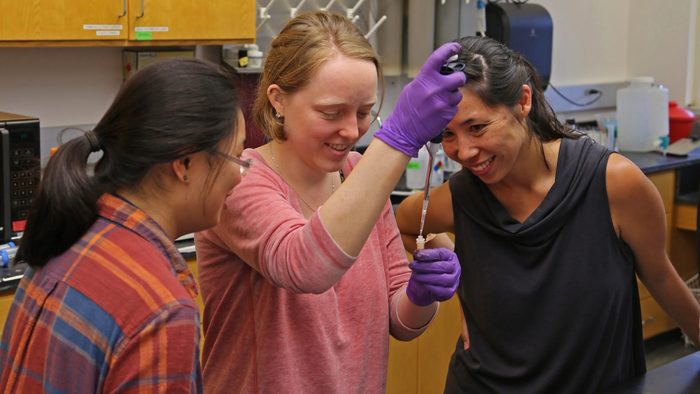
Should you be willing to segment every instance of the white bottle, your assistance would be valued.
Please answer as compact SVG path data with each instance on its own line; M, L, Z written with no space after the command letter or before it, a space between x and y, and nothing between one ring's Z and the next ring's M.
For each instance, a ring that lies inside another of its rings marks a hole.
M644 152L654 150L660 137L669 136L668 103L668 90L660 85L655 85L653 77L637 77L632 79L629 87L619 89L617 93L617 124L618 130L616 143L620 151L631 151Z
M425 182L426 171L427 167L429 154L425 146L424 146L419 150L417 158L411 158L407 164L406 173L406 187L413 190L418 189L423 189Z
M261 68L263 59L263 52L259 50L257 44L248 44L248 56L249 60L248 67L253 68Z
M423 189L425 184L425 179L427 172L427 167L429 159L429 154L427 149L424 145L418 152L418 157L410 159L406 169L406 187L413 190L418 189ZM438 149L433 158L432 171L430 182L430 187L436 187L443 183L444 179L444 171L445 159L444 152L441 148Z

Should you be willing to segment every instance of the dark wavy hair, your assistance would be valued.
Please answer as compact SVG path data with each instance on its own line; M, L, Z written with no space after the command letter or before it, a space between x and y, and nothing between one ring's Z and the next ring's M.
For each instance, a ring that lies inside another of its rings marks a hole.
M485 104L492 107L502 105L510 108L517 104L522 94L522 87L525 83L532 89L532 107L528 115L527 122L529 132L542 142L545 142L560 138L570 138L577 139L581 136L560 122L544 96L539 77L531 63L520 54L511 50L503 44L493 39L485 37L470 36L461 38L456 41L462 46L457 58L466 65L465 72L468 78L465 88L477 95Z
M236 75L234 69L195 59L173 59L151 65L138 72L124 83L110 107L93 130L92 145L99 144L103 154L95 167L94 176L87 175L87 159L92 150L90 138L79 137L62 144L48 163L32 206L17 256L33 267L40 267L69 248L84 234L97 218L97 199L105 192L114 192L122 188L137 188L155 165L172 161L186 155L201 151L214 152L220 144L232 143L235 137L240 102ZM207 179L209 186L220 169L221 162Z

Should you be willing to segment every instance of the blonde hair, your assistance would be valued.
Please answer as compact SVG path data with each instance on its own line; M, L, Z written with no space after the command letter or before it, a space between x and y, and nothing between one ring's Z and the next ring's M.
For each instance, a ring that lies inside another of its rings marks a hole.
M321 65L337 53L355 59L372 61L376 67L380 89L380 108L383 101L384 91L383 73L378 56L362 33L350 20L338 14L321 11L303 13L290 20L271 44L271 48L265 61L264 70L260 78L257 94L254 105L254 119L266 137L280 141L286 140L283 125L275 116L276 112L266 95L269 85L276 84L286 93L292 93L306 86Z

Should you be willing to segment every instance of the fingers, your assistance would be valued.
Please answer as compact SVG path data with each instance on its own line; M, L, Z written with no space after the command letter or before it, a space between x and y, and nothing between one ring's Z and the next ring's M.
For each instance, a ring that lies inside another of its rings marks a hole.
M414 280L415 280L425 286L432 286L440 288L444 291L448 289L452 290L457 288L459 282L455 275L451 273L439 273L437 274L423 274L414 276Z
M420 262L414 262L409 263L409 268L414 272L420 274L452 274L460 271L459 264L451 261Z
M431 249L426 249L414 252L413 257L414 261L425 262L456 260L456 256L454 252L446 248L435 248Z
M424 64L423 69L430 70L434 70L435 72L439 72L441 66L446 63L449 58L454 55L458 53L461 48L460 44L455 42L451 42L442 45L433 52L428 58Z
M429 284L422 284L423 288L430 293L435 301L445 301L451 299L455 292L455 289L447 288Z
M448 75L443 76L445 82L445 88L451 91L458 91L459 88L465 85L467 81L467 75L463 72L455 72ZM461 100L461 93L460 98Z

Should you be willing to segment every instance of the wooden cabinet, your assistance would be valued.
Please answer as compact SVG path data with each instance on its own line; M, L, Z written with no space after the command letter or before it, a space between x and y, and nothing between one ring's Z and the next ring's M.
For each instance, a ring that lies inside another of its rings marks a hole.
M388 375L387 380L387 394L434 394L443 393L449 362L454 351L461 327L461 316L459 300L456 296L448 301L442 303L435 319L425 332L417 338L408 342L397 341L393 338L390 339Z
M676 327L672 320L655 301L641 281L637 278L639 290L643 333L644 340L660 333L671 330ZM673 222L673 206L675 191L675 171L665 171L647 175L661 195L664 205L666 216L667 229L666 250L670 255L671 225Z
M113 40L124 39L128 38L127 11L127 5L126 0L77 0L68 2L55 0L0 0L0 40L7 41L83 40Z
M676 270L685 281L697 272L697 250L695 228L691 227L696 222L695 215L697 207L675 204L676 170L668 170L647 175L659 191L663 200L666 213L667 232L666 247L667 252ZM644 339L647 339L661 333L675 329L677 325L656 302L642 283L638 281L639 287L641 309Z
M169 45L203 43L255 42L255 14L256 8L254 0L213 0L205 2L182 0L77 0L70 2L58 0L0 0L0 46L53 45Z
M14 299L14 292L7 292L0 294L0 335L2 334L7 316L10 308Z
M206 2L185 0L176 1L170 0L129 0L129 39L134 41L163 40L229 40L234 38L255 41L255 1L249 1L211 0Z

